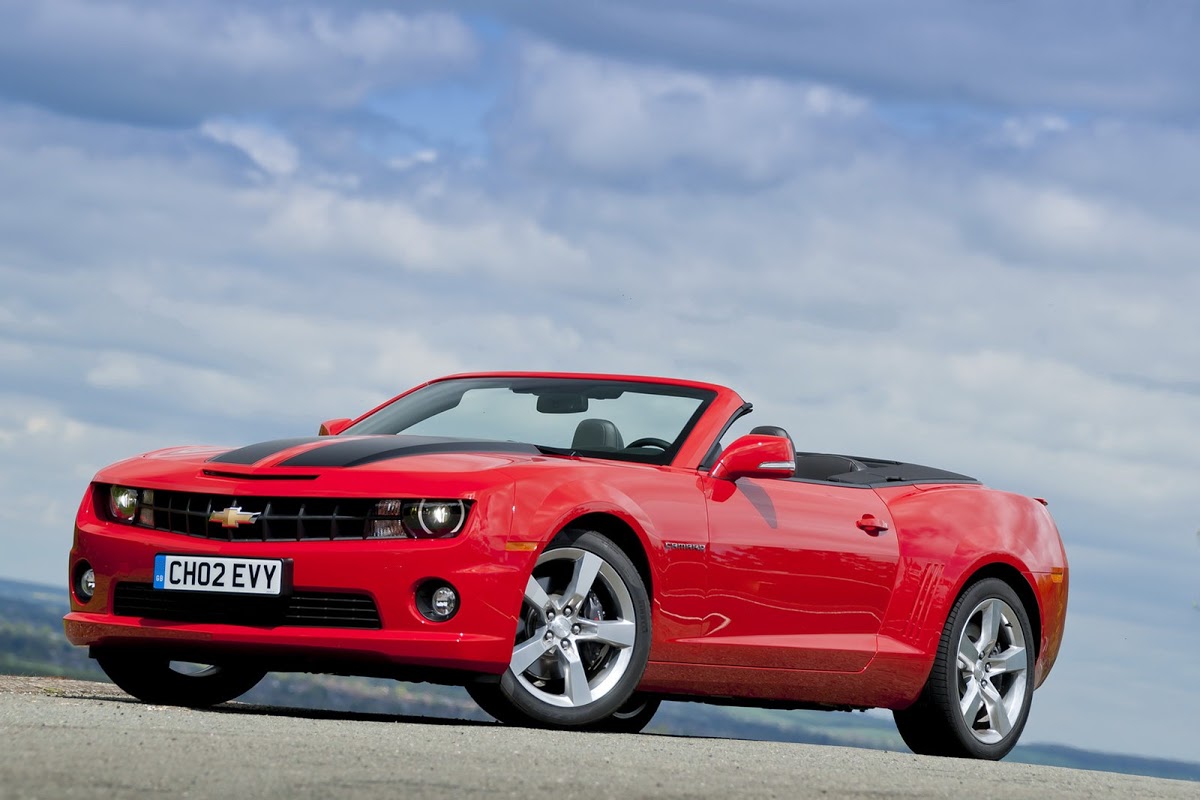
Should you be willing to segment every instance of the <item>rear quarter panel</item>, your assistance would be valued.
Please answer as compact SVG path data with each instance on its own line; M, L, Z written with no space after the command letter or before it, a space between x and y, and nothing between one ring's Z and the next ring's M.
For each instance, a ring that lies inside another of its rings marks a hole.
M1065 620L1068 579L1066 556L1058 531L1047 509L1037 500L976 485L893 486L877 490L891 510L900 553L896 587L880 633L880 655L903 661L921 677L917 692L930 671L948 614L962 591L979 576L998 571L1037 604L1026 609L1039 632L1034 685L1042 684L1057 658Z

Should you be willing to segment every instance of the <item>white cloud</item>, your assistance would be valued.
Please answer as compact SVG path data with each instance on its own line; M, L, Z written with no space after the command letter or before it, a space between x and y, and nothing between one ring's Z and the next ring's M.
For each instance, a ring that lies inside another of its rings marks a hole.
M886 0L761 0L749 6L738 0L645 3L634 0L605 0L601 2L560 4L502 3L487 7L562 48L598 56L707 72L772 75L789 80L818 79L887 101L918 105L1027 110L1064 109L1103 114L1194 115L1199 105L1191 76L1200 72L1200 51L1194 45L1200 25L1195 9L1186 4L1114 0L1011 1L1002 3L964 3L957 0L923 0L901 4Z
M1047 183L999 178L985 183L976 211L980 214L979 225L991 225L1010 250L1074 269L1091 270L1104 269L1126 274L1136 271L1182 274L1189 274L1188 259L1200 249L1200 235L1192 227L1179 224L1179 220L1162 218L1124 200Z
M0 93L68 113L128 121L188 125L210 116L277 109L350 107L374 90L456 73L475 61L477 46L469 29L457 18L441 13L402 14L389 9L364 9L345 4L320 3L254 4L218 2L197 4L160 3L143 0L42 0L36 3L2 0L0 15L6 22L0 35Z
M406 170L417 166L434 164L440 156L436 150L429 148L425 148L416 151L406 156L393 158L388 160L388 165L394 169L401 170Z
M524 51L520 83L498 132L504 153L527 168L562 169L627 180L660 175L703 177L711 173L739 182L774 181L789 173L817 147L829 148L818 132L861 113L865 101L824 85L791 83L764 77L714 77L697 73L653 67L641 67L569 53L536 44Z
M485 216L462 209L449 220L402 198L358 197L328 190L309 188L285 193L265 192L246 196L245 203L267 212L268 220L260 232L261 243L279 253L294 253L301 258L374 263L403 272L471 273L482 272L507 275L515 282L525 282L535 277L556 280L555 276L577 273L588 265L586 255L562 238L544 229L538 222L497 205L487 204Z
M1063 133L1070 129L1070 123L1063 116L1052 114L1039 114L1008 117L1003 121L999 137L1000 141L1019 148L1030 148L1046 136Z
M297 149L286 138L260 126L228 120L211 120L201 125L201 131L215 141L233 146L246 154L259 168L272 175L285 176L292 174L298 166L299 155Z

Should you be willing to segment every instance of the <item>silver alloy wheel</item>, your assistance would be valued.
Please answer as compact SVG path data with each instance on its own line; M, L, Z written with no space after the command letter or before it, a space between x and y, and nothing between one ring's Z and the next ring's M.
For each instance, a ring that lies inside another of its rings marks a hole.
M1018 616L1011 606L1003 600L993 597L982 601L970 614L960 636L957 651L957 665L959 672L959 701L960 711L968 729L983 744L996 744L1007 736L1020 716L1026 699L1026 683L1028 679L1029 656L1023 631Z
M509 667L519 683L535 698L557 707L580 708L608 695L626 674L631 662L637 631L635 606L629 590L615 568L598 554L574 546L546 550L539 558L525 589L522 623Z

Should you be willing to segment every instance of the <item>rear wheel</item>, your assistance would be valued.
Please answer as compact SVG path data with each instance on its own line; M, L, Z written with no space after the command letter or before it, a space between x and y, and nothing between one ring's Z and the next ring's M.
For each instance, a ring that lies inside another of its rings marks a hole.
M103 670L116 685L129 694L147 703L163 705L175 705L199 708L213 706L233 699L247 692L260 682L266 673L250 668L175 662L166 658L142 654L114 653L98 653L96 659Z
M485 686L470 690L483 709L507 723L588 729L620 712L630 699L644 672L650 647L650 606L644 583L629 557L608 539L595 531L569 530L562 533L540 556L527 583L510 665L502 677L496 694Z
M1032 700L1034 643L1028 615L1013 589L1000 579L987 578L971 586L954 605L942 635L932 672L918 701L910 708L893 712L897 727L906 744L916 753L996 760L1004 757L1015 746L1026 724Z

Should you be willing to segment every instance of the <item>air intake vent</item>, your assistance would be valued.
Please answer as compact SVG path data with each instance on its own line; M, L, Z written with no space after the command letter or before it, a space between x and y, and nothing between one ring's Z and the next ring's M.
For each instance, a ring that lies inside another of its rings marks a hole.
M167 621L264 627L305 627L378 629L382 627L379 612L373 599L364 594L299 592L279 597L248 596L156 590L151 584L122 582L116 585L114 596L114 613L118 615L150 618Z

